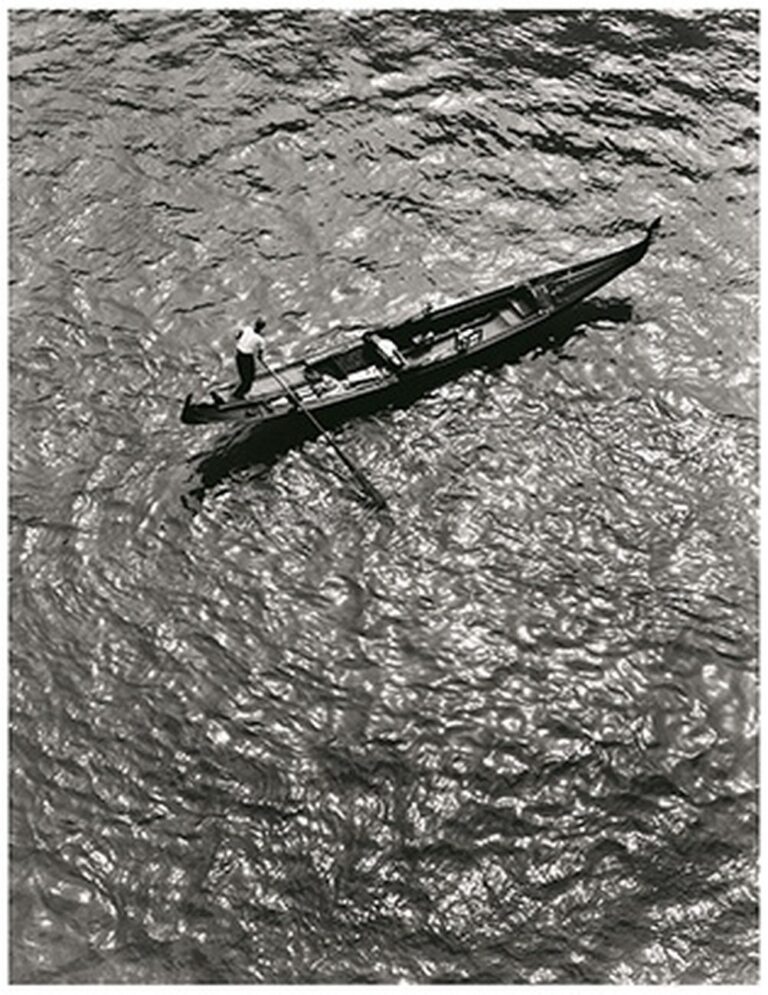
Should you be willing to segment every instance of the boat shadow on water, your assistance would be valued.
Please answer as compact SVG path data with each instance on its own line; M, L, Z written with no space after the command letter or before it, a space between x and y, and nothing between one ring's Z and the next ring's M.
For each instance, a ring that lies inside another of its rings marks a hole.
M298 409L282 420L280 433L276 434L274 425L245 425L235 430L230 429L215 441L212 448L188 458L189 476L181 498L185 508L194 514L198 512L206 495L233 474L249 470L255 475L263 475L287 452L318 436L318 430ZM415 383L403 382L402 388L384 410L404 409L443 383L458 379L472 369L491 370L548 352L557 353L571 340L588 333L586 326L602 320L621 325L632 320L632 304L626 300L613 297L592 299L579 303L527 334L523 332L499 345L498 350L484 354L481 361L470 358L458 372L454 366L449 376L436 371L434 376ZM380 406L362 399L358 408L335 415L323 415L323 428L332 429L351 419L383 411Z

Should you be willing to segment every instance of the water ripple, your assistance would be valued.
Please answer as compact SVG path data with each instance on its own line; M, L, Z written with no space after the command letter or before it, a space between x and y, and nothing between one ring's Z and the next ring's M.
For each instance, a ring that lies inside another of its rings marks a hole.
M756 978L757 504L757 19L751 11L15 11L10 23L10 168L11 978L34 983L734 983ZM249 433L192 433L177 420L181 397L196 384L231 380L231 327L256 309L269 317L270 351L280 361L345 343L364 328L626 243L654 215L664 214L663 235L640 266L626 273L553 347L496 370L476 370L407 407L343 426L336 439L386 491L393 515L381 519L360 506L331 450L316 441L267 461Z

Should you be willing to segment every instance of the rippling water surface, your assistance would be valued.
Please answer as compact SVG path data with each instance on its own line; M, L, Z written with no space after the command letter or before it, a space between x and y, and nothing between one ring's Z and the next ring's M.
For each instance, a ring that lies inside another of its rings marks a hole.
M756 980L757 14L740 12L79 12L14 11L10 23L11 979L28 982L743 982ZM364 327L628 243L660 213L663 233L644 261L605 289L627 314L579 324L562 347L491 371L476 371L405 408L347 424L336 438L390 497L391 516L375 516L359 503L325 446L311 442L268 465L222 431L179 424L184 393L231 375L232 326L257 309L267 315L276 362L348 341Z

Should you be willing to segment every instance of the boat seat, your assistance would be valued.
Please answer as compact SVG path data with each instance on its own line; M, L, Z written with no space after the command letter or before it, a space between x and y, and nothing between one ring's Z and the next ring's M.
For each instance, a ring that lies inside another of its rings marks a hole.
M506 308L499 311L495 318L495 319L502 323L502 327L511 328L520 323L521 317L517 312L508 308Z
M313 378L309 384L315 396L319 397L339 393L343 388L341 381L327 374L323 374Z
M370 365L360 370L351 372L347 378L349 384L355 386L373 381L381 379L383 375L379 367L375 365Z
M482 326L475 326L458 330L455 335L456 352L464 352L476 345L481 341L483 334Z

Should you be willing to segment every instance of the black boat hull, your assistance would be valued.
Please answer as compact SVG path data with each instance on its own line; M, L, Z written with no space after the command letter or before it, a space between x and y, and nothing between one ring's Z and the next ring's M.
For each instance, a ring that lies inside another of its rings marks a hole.
M301 413L294 410L284 416L279 423L230 425L230 431L219 434L212 448L194 457L188 495L192 505L196 508L208 490L212 490L231 474L246 469L251 473L263 471L284 453L318 436L317 428ZM619 325L632 319L632 305L624 299L599 297L577 304L551 321L539 334L519 337L486 357L482 364L469 363L460 375L469 376L473 369L491 370L543 352L560 349L575 338L584 334L584 326L596 321L607 321ZM426 389L393 393L385 408L372 403L367 407L362 404L351 412L338 411L335 417L322 416L324 428L333 429L354 418L406 408L430 391L427 383ZM441 382L435 379L431 386L438 388Z
M641 259L647 251L659 221L650 226L644 238L633 245L593 261L558 270L526 282L513 284L382 330L382 334L402 350L407 358L403 370L382 372L377 381L361 388L342 390L331 396L305 396L303 404L324 428L330 428L350 418L395 405L401 405L460 375L467 368L498 364L546 345L558 318ZM275 443L299 433L306 437L316 433L300 432L307 415L298 410L292 390L287 394L271 385L267 376L261 378L262 397L253 400L221 402L193 402L191 394L186 398L181 417L186 424L232 423L250 425L274 436ZM353 372L365 364L363 346L321 356L302 365L304 369L343 371L344 365ZM281 376L300 378L302 363L279 369ZM430 344L420 348L420 339L431 337ZM282 411L269 410L276 404L284 406ZM459 335L466 334L466 346L460 342Z

